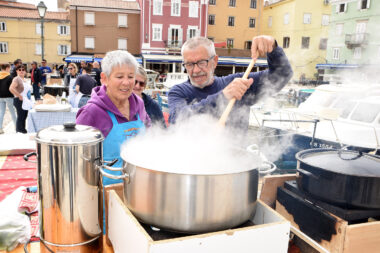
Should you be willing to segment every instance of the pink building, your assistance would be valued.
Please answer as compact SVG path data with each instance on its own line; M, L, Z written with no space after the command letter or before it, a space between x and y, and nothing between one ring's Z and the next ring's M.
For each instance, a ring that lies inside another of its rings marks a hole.
M207 36L207 14L208 0L139 0L141 12L141 25L140 29L141 51L142 54L149 54L153 53L164 54L180 54L180 49L183 43L188 39L197 35L203 36Z

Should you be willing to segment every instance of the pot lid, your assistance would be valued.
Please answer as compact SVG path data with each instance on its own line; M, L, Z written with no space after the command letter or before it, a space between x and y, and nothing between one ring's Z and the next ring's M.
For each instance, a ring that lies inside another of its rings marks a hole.
M82 125L77 125L74 123L66 123L62 125L56 125L45 128L41 130L37 133L36 138L37 142L43 143L56 144L69 144L67 145L76 144L88 144L96 142L100 142L104 140L102 133L98 130L90 126Z
M380 177L380 157L356 151L345 150L325 149L309 149L297 153L296 156L297 160L311 166L315 167L315 168L342 174L353 176Z

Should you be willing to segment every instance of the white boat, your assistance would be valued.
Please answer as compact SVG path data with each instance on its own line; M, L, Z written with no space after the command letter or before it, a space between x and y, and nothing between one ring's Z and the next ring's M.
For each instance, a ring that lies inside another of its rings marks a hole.
M286 167L291 166L295 166L296 161L294 156L296 152L309 148L346 148L376 154L380 154L380 85L365 86L349 85L320 85L308 99L297 108L284 108L271 110L261 106L257 106L251 107L250 125L259 128L263 136L262 140L266 140L276 145L278 150L283 153L277 163L282 163Z
M169 90L170 89L175 85L178 84L185 82L188 80L188 75L185 73L168 73L166 77L166 79L163 84L164 87Z

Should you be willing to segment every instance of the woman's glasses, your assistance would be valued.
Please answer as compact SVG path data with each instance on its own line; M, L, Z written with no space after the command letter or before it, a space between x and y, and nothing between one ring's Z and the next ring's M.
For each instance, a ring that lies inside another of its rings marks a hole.
M139 84L141 86L145 86L145 82L143 81L141 81L135 80L135 85Z
M68 68L68 70L73 70L73 68Z
M19 69L16 70L18 71L25 71L25 69L21 68Z

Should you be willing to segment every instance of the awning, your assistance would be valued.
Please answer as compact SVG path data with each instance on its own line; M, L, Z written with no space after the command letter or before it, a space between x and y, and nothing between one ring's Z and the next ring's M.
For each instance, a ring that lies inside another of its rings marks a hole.
M89 62L93 62L93 55L70 55L65 58L65 61L69 63L72 62L78 63L82 61Z
M316 64L316 69L354 69L359 67L359 65L355 64Z
M182 56L178 55L170 55L152 54L143 54L142 57L146 62L151 62L170 63L181 63L182 61Z
M227 46L227 42L225 41L223 42L214 42L214 47L217 48L226 48Z

